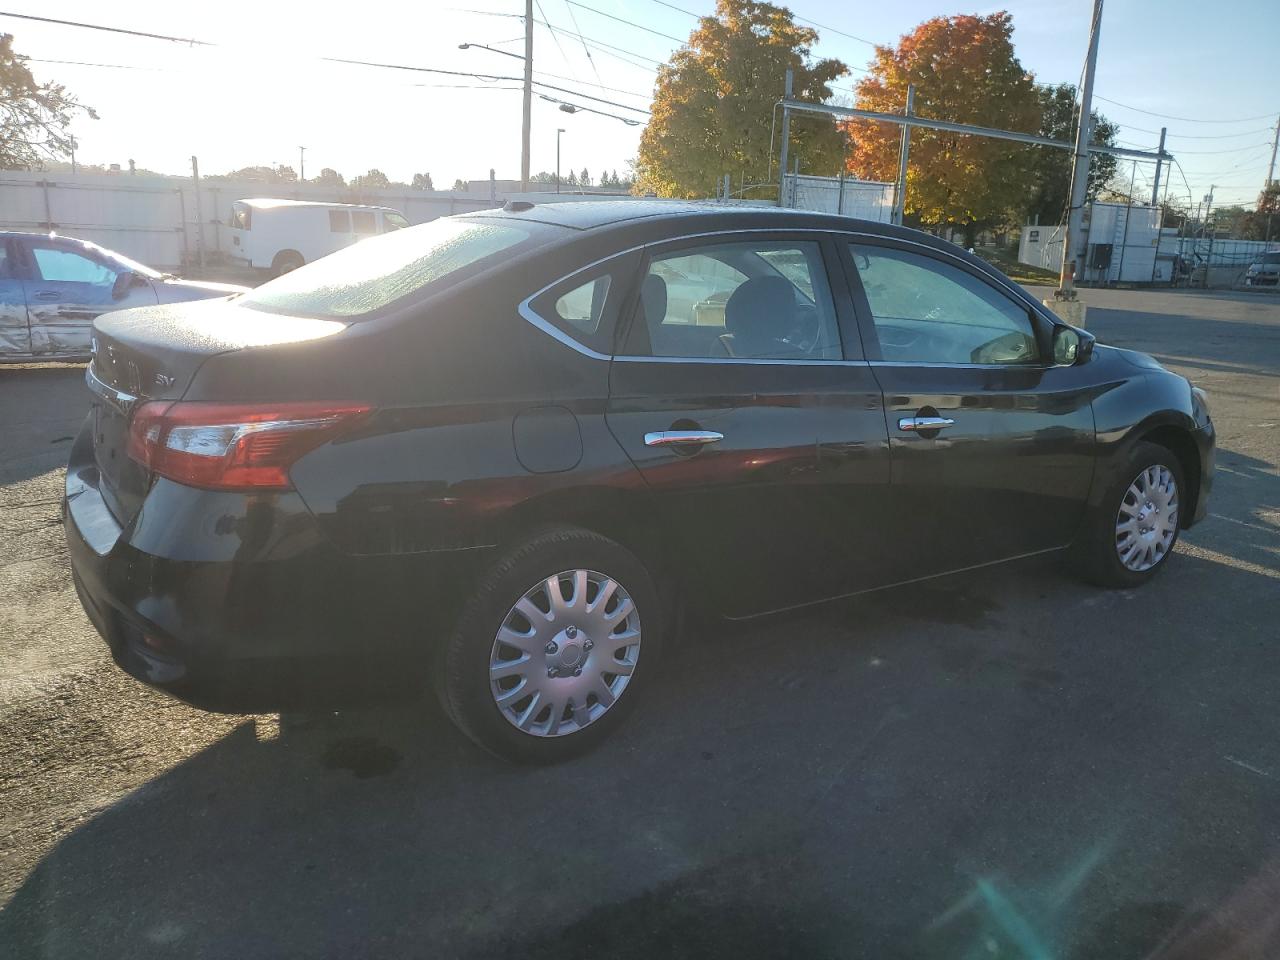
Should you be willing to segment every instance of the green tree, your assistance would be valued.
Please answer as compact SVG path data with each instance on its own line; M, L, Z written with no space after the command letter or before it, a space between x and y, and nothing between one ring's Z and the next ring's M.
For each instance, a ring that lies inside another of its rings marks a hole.
M53 82L37 83L26 65L28 58L14 52L12 34L0 34L0 169L30 169L38 167L46 160L56 160L70 156L77 144L69 128L75 117L82 113L92 119L99 117L94 110L81 104L62 86Z
M573 171L571 169L567 176L563 181L564 185L574 186L578 186L578 179L577 174Z
M255 182L276 184L281 183L292 183L297 181L297 174L291 166L281 165L274 166L264 165L255 165L231 171L225 174L213 174L204 176L203 179L214 181L238 181Z
M858 107L894 113L902 111L909 83L915 86L915 112L924 117L1018 131L1036 132L1041 120L1040 103L1032 75L1022 68L1012 44L1013 22L1008 12L984 16L964 15L929 19L901 38L896 47L877 46L869 74L856 84ZM926 225L963 227L967 246L973 243L978 229L1019 217L1034 180L1027 148L1009 141L916 128L912 133L905 209ZM853 143L847 169L856 176L881 181L896 179L900 138L898 126L854 119L846 124Z
M319 175L311 182L323 185L333 187L345 186L345 179L342 174L332 168L327 167L320 170Z
M701 17L687 44L659 69L651 117L641 137L636 167L638 190L664 197L692 198L713 195L720 177L728 171L753 183L765 183L771 160L770 137L776 101L782 96L786 69L795 70L794 95L801 100L826 101L832 94L829 83L847 72L846 65L835 59L811 60L810 51L819 36L812 28L796 24L788 9L755 0L717 0L714 16ZM792 123L792 152L809 172L834 175L841 167L845 141L837 126L821 118L797 116ZM776 186L762 191L776 196Z
M416 189L431 191L435 190L432 179L431 174L428 172L421 174L415 173L412 179L411 188Z
M467 192L467 184L460 178L456 178L451 189L452 191L459 192Z
M1065 222L1065 212L1068 206L1073 154L1065 150L1042 147L1025 147L1030 159L1033 181L1024 214L1028 221L1035 219L1044 224L1057 224ZM1065 141L1074 141L1079 110L1076 101L1076 88L1070 84L1037 87L1042 115L1038 133L1042 136ZM1117 157L1108 154L1092 153L1090 160L1088 199L1096 199L1100 190L1114 177L1117 167ZM1091 111L1093 125L1091 143L1115 147L1119 127L1096 111Z
M351 186L358 189L385 189L391 185L387 175L375 167L363 175L353 179Z
M587 167L584 167L579 174L579 185L584 187L592 185L592 180Z

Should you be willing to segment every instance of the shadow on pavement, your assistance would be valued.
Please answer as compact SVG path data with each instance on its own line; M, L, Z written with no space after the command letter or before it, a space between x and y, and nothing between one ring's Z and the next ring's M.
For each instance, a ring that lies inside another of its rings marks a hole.
M1280 721L1272 709L1280 675L1272 646L1280 600L1206 613L1202 591L1258 594L1275 583L1227 564L1184 556L1144 591L1106 593L1079 586L1044 564L946 579L923 600L918 591L897 591L754 627L711 629L680 648L627 726L598 752L553 769L504 766L462 742L433 708L417 707L271 723L254 720L100 812L51 849L0 915L5 956L50 958L179 956L190 958L413 956L606 957L1247 957L1280 951L1266 902L1280 816ZM1210 942L1218 952L1192 954L1176 946Z

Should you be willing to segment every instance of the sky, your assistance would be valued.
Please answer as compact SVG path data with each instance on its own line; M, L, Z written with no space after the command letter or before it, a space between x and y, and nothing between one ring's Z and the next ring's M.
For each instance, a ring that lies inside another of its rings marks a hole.
M376 167L396 181L429 171L438 189L460 179L519 178L521 106L519 83L325 62L331 57L519 78L523 63L512 57L459 43L481 43L518 55L523 52L522 0L424 0L411 4L385 2L288 4L224 0L216 5L134 0L5 0L7 11L209 41L217 46L196 46L28 21L0 13L0 31L10 32L39 80L55 79L100 113L100 120L77 120L78 159L87 163L121 163L169 173L189 172L193 154L206 174L259 164L298 164L302 145L308 178L331 166L349 178ZM1253 201L1265 179L1280 102L1280 84L1274 80L1275 0L1226 0L1207 9L1200 0L1110 0L1104 12L1095 95L1095 108L1121 125L1121 143L1154 150L1161 125L1169 128L1168 150L1177 157L1168 196L1199 202L1214 185L1214 205ZM563 101L640 121L635 127L608 116L561 112L557 103L533 98L532 172L555 169L557 128L562 129L562 169L625 172L636 151L658 64L668 59L715 0L535 0L536 26L534 53L535 78L572 92L540 91ZM890 44L931 16L1010 10L1017 56L1041 82L1076 82L1085 56L1091 0L1023 0L977 9L936 0L883 3L797 0L787 4L796 16L821 25L815 55L840 58L854 70L835 84L847 103L878 42ZM1150 184L1152 165L1139 164L1135 184Z

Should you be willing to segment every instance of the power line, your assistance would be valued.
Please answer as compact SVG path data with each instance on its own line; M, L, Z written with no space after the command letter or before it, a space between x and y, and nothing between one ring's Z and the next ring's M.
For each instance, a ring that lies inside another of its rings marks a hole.
M574 0L564 0L568 4L589 11L623 24L663 38L671 40L677 43L684 44L685 40L653 29L644 25L630 21Z
M134 65L88 62L67 60L32 58L23 58L26 62L65 65L72 65L89 67L162 72L162 68L140 66Z
M0 11L0 15L12 18L68 26L113 33L199 46L217 46L214 43L191 38L185 38L113 27L32 15Z
M1147 115L1167 119L1177 120L1183 122L1208 123L1220 123L1225 124L1249 122L1271 118L1274 114L1267 114L1230 120L1220 119L1206 119L1183 117L1160 113L1139 108L1094 94L1096 99L1130 110Z

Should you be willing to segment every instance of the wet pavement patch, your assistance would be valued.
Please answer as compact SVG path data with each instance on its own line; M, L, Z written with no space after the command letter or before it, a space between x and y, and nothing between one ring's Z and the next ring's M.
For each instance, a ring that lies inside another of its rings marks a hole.
M349 770L358 780L388 775L400 764L401 756L397 751L369 737L353 737L329 742L320 761L325 768L335 770Z

